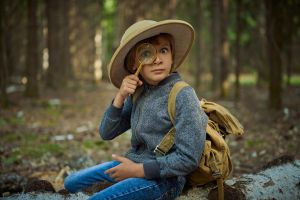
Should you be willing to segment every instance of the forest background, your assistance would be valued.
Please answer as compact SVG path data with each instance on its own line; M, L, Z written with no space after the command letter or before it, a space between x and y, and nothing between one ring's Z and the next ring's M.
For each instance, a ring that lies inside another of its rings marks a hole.
M1 180L10 176L45 179L54 184L56 189L62 188L63 177L69 172L111 159L111 153L123 154L130 146L130 131L110 142L102 141L98 134L98 125L105 109L111 102L117 90L109 82L106 67L124 32L134 22L144 19L160 20L169 19L179 19L186 20L194 26L196 33L194 45L186 61L179 70L183 78L195 88L198 96L221 103L236 115L245 128L245 135L241 137L228 137L234 164L234 176L255 171L262 167L266 162L283 155L291 155L299 159L300 109L300 44L300 0L170 0L0 0L0 79L1 87L0 130ZM1 184L1 195L4 190L6 185ZM11 194L19 190L10 190Z

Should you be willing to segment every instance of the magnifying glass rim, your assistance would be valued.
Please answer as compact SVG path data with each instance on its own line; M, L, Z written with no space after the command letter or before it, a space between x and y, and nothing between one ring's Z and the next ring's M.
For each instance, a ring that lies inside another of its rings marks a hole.
M156 48L150 43L144 43L140 44L137 48L136 53L136 59L141 63L150 64L155 60L157 52ZM142 60L142 61L138 58L140 58L139 55L139 51L140 53L143 48L141 47L144 46L148 46L153 50L155 50L150 52L154 52L156 53L152 55L154 56L150 56L152 57L151 62L149 62L149 63ZM139 50L140 48L141 50Z

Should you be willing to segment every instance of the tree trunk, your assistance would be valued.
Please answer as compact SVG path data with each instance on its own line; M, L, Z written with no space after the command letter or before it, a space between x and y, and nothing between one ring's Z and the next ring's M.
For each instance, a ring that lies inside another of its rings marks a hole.
M71 63L70 44L70 27L69 23L70 15L70 0L63 0L62 2L61 0L62 12L62 27L63 54L62 66L64 66L64 73L66 76L68 80L73 79L74 78L73 71Z
M299 183L300 167L300 160L296 160L291 162L285 163L281 163L275 164L278 161L274 160L275 165L267 169L263 170L258 173L252 174L245 174L239 177L233 178L225 182L226 184L224 188L224 195L225 199L236 199L240 200L247 199L299 199L300 197ZM177 200L198 200L217 199L217 193L216 184L209 185L200 187L196 187L188 191L186 195L181 195Z
M269 104L270 108L276 109L280 109L282 105L282 101L281 96L282 90L281 86L282 82L282 73L281 58L280 51L282 48L282 35L283 25L282 14L281 10L283 5L279 1L265 0L266 6L266 24L267 28L266 29L268 61L270 73L269 88Z
M38 75L39 63L38 59L39 55L38 48L38 39L37 34L38 30L37 17L37 7L38 1L36 0L28 0L28 13L27 40L27 55L26 70L27 84L26 82L25 96L30 97L38 97L39 92L38 87Z
M169 12L168 16L170 16L167 18L171 19L175 19L176 18L176 14L177 0L169 0L168 12Z
M291 85L291 81L292 69L293 52L292 47L292 41L289 45L288 43L286 55L287 64L285 65L287 65L286 68L286 77L287 75L286 85L289 86Z
M63 32L64 28L62 22L63 22L62 17L62 8L60 0L46 0L46 8L48 24L48 37L47 44L48 42L49 61L49 65L47 73L47 86L54 89L65 87L67 81L67 77L65 72L65 68L63 60L64 60L64 45L63 47L64 41Z
M201 60L201 44L200 40L201 36L201 18L202 11L201 4L201 0L197 0L196 3L196 8L195 19L196 17L195 24L195 28L196 32L194 50L194 67L195 71L194 75L195 81L194 88L196 89L196 93L199 94L200 94L200 87L201 77L200 79L202 65Z
M19 84L21 78L24 74L24 66L26 65L24 57L26 57L26 40L27 38L23 36L26 35L27 29L26 30L27 22L27 18L26 11L23 4L27 1L22 1L23 3L16 1L10 1L6 0L5 11L4 10L5 16L5 39L4 39L6 55L6 62L8 73L8 83L12 83L11 82Z
M297 15L295 11L294 12L294 7L296 7L295 3L289 2L288 5L285 6L283 17L284 17L284 23L282 24L285 24L284 34L283 39L284 37L284 46L286 61L286 71L285 69L286 75L286 85L289 86L291 85L291 81L293 58L293 51L294 37L296 33L297 35L297 31L295 31L294 22L293 20L298 16L295 15Z
M221 3L221 20L220 18L221 24L221 63L220 68L221 66L220 73L220 97L223 98L228 96L228 90L229 90L227 81L228 73L228 69L229 49L229 42L227 38L227 26L228 6L228 0L222 0Z
M8 105L8 99L6 89L7 85L7 81L8 75L6 57L5 44L4 40L6 31L5 30L5 5L6 1L2 1L4 0L0 1L0 84L1 88L0 95L0 103L1 107L6 108Z
M102 76L102 80L108 81L109 80L107 68L107 62L105 57L105 53L104 52L108 50L106 48L105 50L105 45L103 44L107 43L105 41L104 33L105 35L105 30L102 25L98 28L100 28L101 38L101 48L100 52L101 57L100 58L101 62ZM100 21L104 20L105 15L104 14L104 0L100 0L99 2L100 16Z
M99 26L99 21L101 21L101 14L98 14L102 12L102 11L100 7L102 2L101 1L99 2L90 3L88 8L88 12L89 12L87 20L89 21L88 33L89 45L87 46L88 58L88 64L89 70L88 70L92 76L91 77L91 83L94 84L96 83L95 74L95 68L96 52L96 48L95 39L97 30Z
M241 10L241 0L236 0L236 49L235 47L236 53L236 58L235 75L236 79L235 80L235 100L237 103L240 98L240 61L240 40L241 22L241 16L240 18Z
M211 84L211 89L214 91L219 88L218 87L219 84L220 64L220 17L221 19L220 12L220 0L213 0L212 3L212 35L211 64L211 68L210 66L212 79Z
M262 4L258 4L257 9L258 16L257 19L257 26L253 32L254 37L253 37L256 41L256 43L258 43L256 47L255 52L257 55L257 61L254 60L254 64L256 67L257 78L256 83L256 88L260 88L264 86L268 83L269 77L269 71L267 67L267 61L266 57L267 57L266 43L267 43L265 35L266 29L266 18L267 17L263 16L266 11L266 7Z
M225 199L235 200L254 199L283 199L292 200L300 198L299 182L300 168L300 160L288 161L281 160L281 161L274 160L270 163L270 167L254 174L244 174L239 177L235 177L225 181L224 188L224 195ZM34 194L30 193L22 193L7 197L7 200L38 200L42 199L57 200L85 200L89 199L91 194L98 192L101 187L103 190L103 185L99 184L99 186L96 184L84 190L89 192L86 194L81 192L64 195L52 192L43 192ZM188 189L176 199L179 200L198 200L217 199L217 189L215 183L213 183ZM46 181L44 180L42 186L37 184L36 188L43 187L44 190ZM51 187L51 183L48 182L47 186Z

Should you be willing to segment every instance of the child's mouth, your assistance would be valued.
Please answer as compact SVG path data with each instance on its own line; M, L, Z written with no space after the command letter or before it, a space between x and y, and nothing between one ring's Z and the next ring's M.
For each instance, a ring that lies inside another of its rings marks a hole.
M159 74L165 71L163 70L165 69L157 69L150 71L155 74Z

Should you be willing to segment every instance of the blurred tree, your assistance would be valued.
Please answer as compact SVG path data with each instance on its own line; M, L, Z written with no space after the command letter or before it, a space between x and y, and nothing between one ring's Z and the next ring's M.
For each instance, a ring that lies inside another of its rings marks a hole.
M46 8L48 32L47 42L48 46L49 58L49 66L47 72L47 76L46 85L51 88L56 89L65 87L67 83L68 77L65 70L66 66L64 66L65 53L64 42L63 32L65 27L64 28L63 10L62 1L58 0L46 0Z
M21 83L21 80L24 75L24 66L26 65L25 61L26 53L26 37L25 37L27 29L26 28L27 19L27 15L26 1L20 0L16 0L14 1L6 1L5 11L6 15L5 20L6 27L5 32L5 41L4 39L5 46L7 67L8 73L8 83L19 84Z
M195 11L195 18L194 27L196 32L195 36L194 53L194 61L195 71L194 75L195 81L194 88L196 89L196 93L199 94L200 94L201 75L202 69L202 63L203 65L202 59L203 55L202 57L201 44L204 42L199 39L201 39L201 35L202 17L203 10L202 7L202 0L196 0Z
M268 63L270 72L269 93L269 103L270 107L276 109L280 109L282 105L282 96L281 98L282 90L282 75L281 51L283 43L283 15L282 9L285 5L285 1L279 1L265 0L266 12L266 30L267 43Z
M168 18L171 19L177 18L176 17L176 12L177 4L177 0L169 0L168 6L169 5L167 10L169 14L168 13Z
M62 28L62 34L62 40L63 44L62 45L63 50L62 51L62 65L64 70L64 74L66 75L67 80L73 79L74 78L73 71L71 63L70 44L70 23L69 25L70 17L70 7L71 5L70 0L63 0L62 2L61 0L62 14Z
M229 88L227 81L227 79L229 72L228 68L229 52L229 42L227 38L227 29L228 9L228 0L222 0L220 4L221 8L220 22L221 26L221 63L220 68L221 66L220 73L220 97L223 98L228 96L228 92Z
M1 1L0 2L0 84L1 88L0 93L0 101L1 107L5 107L4 108L8 106L8 99L6 90L7 84L8 73L7 70L6 53L5 48L5 42L6 26L5 21L6 23L5 16L5 9L7 1L8 0L3 0Z
M220 21L221 17L220 12L221 8L221 4L220 0L213 0L212 2L211 0L212 8L212 24L211 28L212 36L211 55L211 63L210 70L212 78L211 85L211 90L215 91L220 82L219 76L221 67L220 58L221 51L220 50L220 36L221 32L220 27Z
M287 78L286 81L286 86L290 86L291 82L291 78L293 66L293 60L294 54L293 49L294 45L297 41L296 40L297 36L297 32L299 28L300 24L300 11L299 13L300 7L300 1L298 0L290 0L285 3L285 5L283 8L283 18L285 27L283 30L283 37L284 41L283 46L285 61L285 70Z
M114 0L103 0L102 3L103 10L102 15L101 21L102 21L101 25L102 33L102 57L101 55L102 63L102 76L103 80L109 80L108 75L108 71L107 67L111 57L117 45L118 45L116 41L119 33L120 29L119 25L116 25L118 20L116 19L118 19L117 15L119 14L117 2Z
M244 55L248 57L246 61L250 67L255 69L257 74L256 87L260 88L266 86L269 81L269 72L267 67L267 63L266 56L267 58L266 43L266 39L265 35L266 29L265 23L266 24L265 12L266 10L263 2L249 2L245 6L251 11L246 18L247 26L247 32L250 32L252 37L248 42L249 50L246 49L250 55ZM254 11L256 11L258 15L253 16ZM253 27L252 31L248 28ZM249 56L252 56L251 59L249 59ZM256 25L251 25L255 23L256 21ZM243 10L245 14L246 10Z
M27 47L26 68L26 74L27 80L25 92L25 96L30 97L37 97L39 93L38 84L38 77L39 61L39 57L41 54L41 52L39 56L38 41L37 32L38 32L37 15L37 7L38 1L36 0L28 0L27 4L28 6L27 13L28 11L28 17L27 24L28 22L27 31Z
M103 31L104 33L103 24L102 22L104 18L104 11L105 13L104 6L105 0L99 0L99 17L98 28L96 28L96 32L101 35L100 41L100 48L96 49L96 56L99 56L95 59L100 59L101 63L101 70L100 68L102 75L102 80L108 80L107 67L105 66L103 66L103 61L104 57L103 52L104 51L103 44ZM97 55L97 51L99 52Z
M235 99L236 103L239 99L240 97L240 60L240 41L241 23L241 0L237 0L235 1L236 7L236 33L235 54L236 63L235 70L235 78L236 76L235 83Z
M119 29L117 35L117 39L119 42L121 38L126 29L134 23L139 20L144 19L145 15L145 8L147 8L148 2L147 0L142 3L141 4L139 0L125 0L118 2L118 13Z
M95 38L97 30L101 27L101 1L95 0L71 0L71 17L70 22L71 38L71 53L73 69L75 78L79 81L92 83L93 84L95 80L94 76L95 72L96 49L95 44Z

